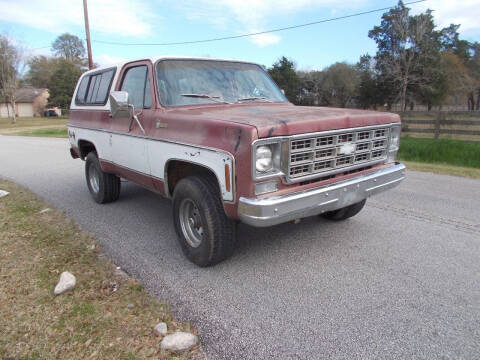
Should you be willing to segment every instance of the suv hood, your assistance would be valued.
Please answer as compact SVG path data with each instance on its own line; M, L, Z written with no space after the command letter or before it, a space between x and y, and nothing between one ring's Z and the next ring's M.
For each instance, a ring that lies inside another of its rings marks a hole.
M219 105L177 109L173 110L169 113L187 116L191 116L233 122L250 125L257 128L259 138L315 132L347 128L386 124L389 123L400 122L400 117L396 114L382 112L351 109L319 107L296 106L291 104L256 104L254 105Z

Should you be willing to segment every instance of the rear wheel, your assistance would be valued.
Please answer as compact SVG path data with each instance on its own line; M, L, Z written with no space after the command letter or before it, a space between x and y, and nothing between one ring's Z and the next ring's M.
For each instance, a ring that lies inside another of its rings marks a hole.
M224 210L216 180L212 177L207 176L199 177L193 176L182 179L175 187L173 198L173 218L179 242L184 253L189 260L202 267L213 265L229 257L234 251L236 236L235 222L227 217Z
M87 185L92 196L95 201L100 204L116 201L119 197L121 187L120 178L112 174L106 173L102 170L97 156L95 152L91 152L86 156L85 171Z
M366 202L366 198L364 200L358 203L336 210L324 213L322 216L330 220L336 221L340 221L345 220L356 215L357 214L362 210Z

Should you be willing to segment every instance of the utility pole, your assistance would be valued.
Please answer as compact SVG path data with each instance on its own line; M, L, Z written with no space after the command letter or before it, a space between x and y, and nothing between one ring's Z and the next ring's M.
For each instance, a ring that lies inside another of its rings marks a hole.
M89 69L93 69L94 68L92 56L91 45L90 39L89 24L88 15L87 0L83 0L84 10L84 17L85 23L86 37L87 45L88 57Z

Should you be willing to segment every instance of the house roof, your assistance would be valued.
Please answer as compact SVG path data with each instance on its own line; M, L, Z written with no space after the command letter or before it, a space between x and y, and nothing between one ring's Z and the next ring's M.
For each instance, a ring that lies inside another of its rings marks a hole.
M39 96L44 92L48 90L45 88L21 88L16 90L16 102L32 102Z

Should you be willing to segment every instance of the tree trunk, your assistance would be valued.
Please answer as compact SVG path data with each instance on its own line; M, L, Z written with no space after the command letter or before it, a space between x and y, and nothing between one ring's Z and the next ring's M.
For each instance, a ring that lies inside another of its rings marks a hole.
M480 87L477 91L477 95L476 108L475 108L477 111L480 110Z
M16 117L15 104L15 100L11 100L12 110L13 113L12 124L16 124Z
M430 103L428 103L427 106L427 110L430 112L432 108L432 104Z
M475 107L474 108L475 103L474 105L474 99L473 94L471 91L468 96L468 111L474 111Z

